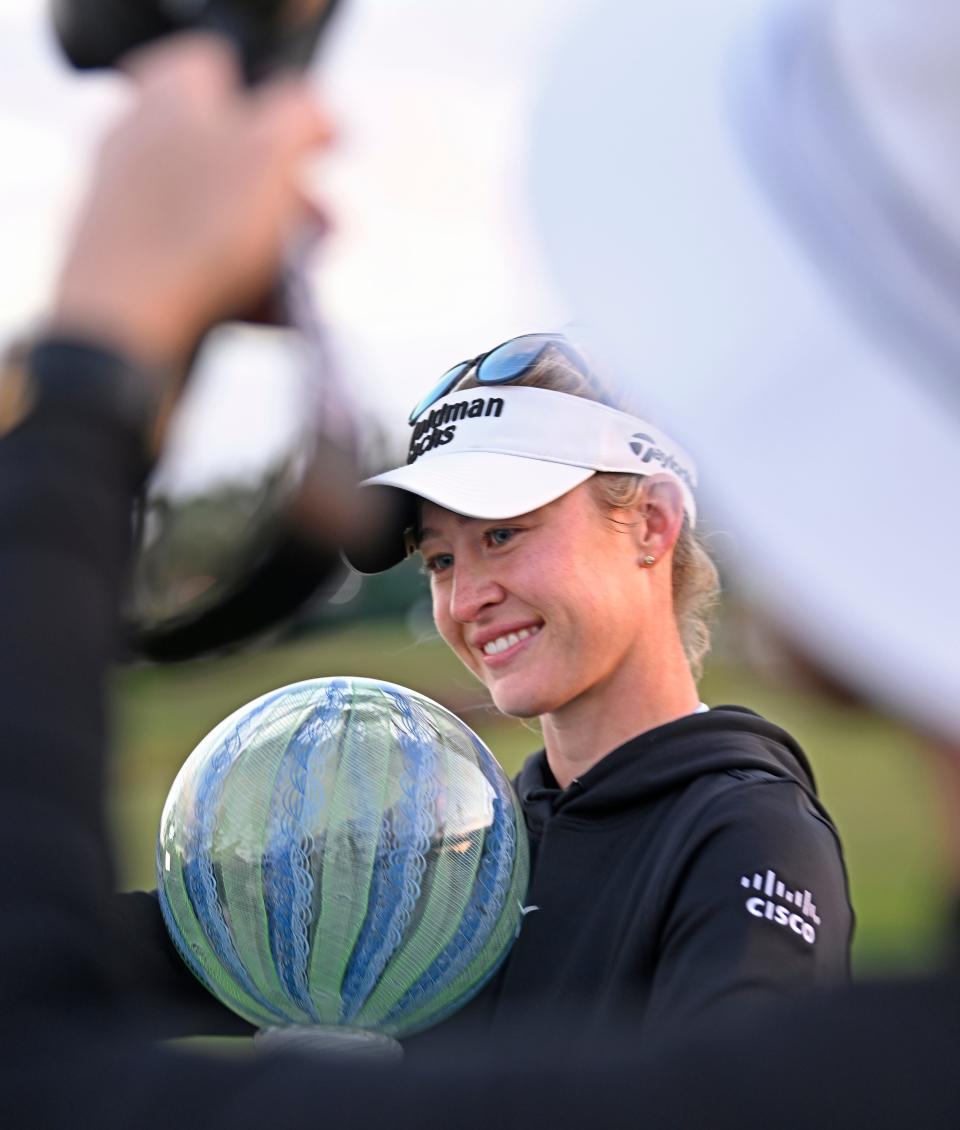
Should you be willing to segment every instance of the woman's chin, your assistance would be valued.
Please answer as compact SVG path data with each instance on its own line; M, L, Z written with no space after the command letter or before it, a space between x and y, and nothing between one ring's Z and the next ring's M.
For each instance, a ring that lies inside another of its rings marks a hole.
M534 689L501 684L492 686L488 685L494 705L503 714L520 719L535 718L548 711L549 707L541 692Z

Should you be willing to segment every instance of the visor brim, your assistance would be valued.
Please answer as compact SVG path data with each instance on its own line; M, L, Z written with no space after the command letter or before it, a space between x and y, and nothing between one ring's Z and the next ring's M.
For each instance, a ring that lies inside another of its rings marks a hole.
M345 551L346 560L359 572L369 574L381 572L401 562L407 554L406 531L416 524L420 503L428 501L466 517L495 520L512 518L531 512L556 500L587 480L595 473L592 469L527 457L487 452L467 451L433 456L378 475L366 481L360 489L381 491L390 513L374 541L364 546L350 546Z

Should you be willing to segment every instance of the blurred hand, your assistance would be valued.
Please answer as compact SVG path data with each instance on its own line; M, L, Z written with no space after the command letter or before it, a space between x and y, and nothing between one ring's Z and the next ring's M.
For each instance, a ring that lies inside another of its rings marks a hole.
M276 277L285 239L311 212L297 182L302 163L332 138L330 122L313 101L303 79L282 79L250 89L242 87L236 60L228 44L211 35L194 34L173 39L132 57L128 69L139 87L134 107L105 138L68 252L55 297L53 319L56 330L92 336L159 370L176 370L205 331L220 318L242 312L261 298Z

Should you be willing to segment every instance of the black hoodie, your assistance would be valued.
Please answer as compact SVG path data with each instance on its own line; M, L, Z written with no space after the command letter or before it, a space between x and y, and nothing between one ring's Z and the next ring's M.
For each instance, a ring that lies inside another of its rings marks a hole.
M492 1020L495 1026L550 1016L577 1016L585 1032L624 1019L656 1033L733 1005L738 1011L776 996L847 978L853 917L837 832L818 799L808 759L789 734L743 707L724 706L676 720L624 743L563 790L557 785L542 751L529 758L515 782L532 842L532 878L521 933L503 969L468 1011L463 1021Z
M504 966L479 995L449 1021L412 1039L411 1046L429 1050L460 1030L507 1031L555 1018L567 1029L573 1016L586 1036L610 1024L656 1035L731 1007L738 1013L781 995L847 979L853 921L841 848L835 829L817 797L812 773L804 752L786 732L743 707L723 706L657 727L618 747L565 789L558 787L542 750L529 758L515 781L530 835L532 874L521 933ZM250 1025L223 1008L190 975L169 944L154 897L134 894L115 899L120 933L114 962L125 970L131 1004L141 1017L163 1014L159 1035L251 1032ZM144 993L165 1004L162 1010L141 998Z

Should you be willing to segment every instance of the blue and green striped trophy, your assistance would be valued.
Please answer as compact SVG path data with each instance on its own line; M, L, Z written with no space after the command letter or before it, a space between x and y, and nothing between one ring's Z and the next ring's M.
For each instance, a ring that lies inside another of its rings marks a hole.
M503 772L481 740L451 712L416 692L385 682L345 677L308 680L269 693L234 712L201 741L180 770L163 809L158 840L158 890L165 923L180 954L198 979L225 1005L270 1034L383 1041L414 1033L446 1017L473 996L501 964L519 930L528 877L528 849L522 815Z

